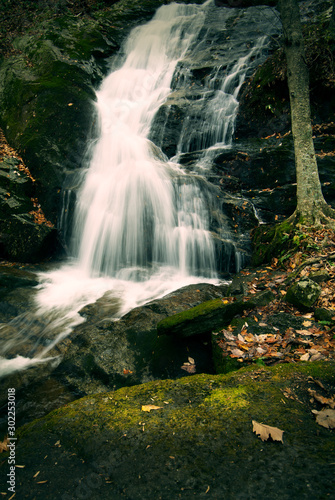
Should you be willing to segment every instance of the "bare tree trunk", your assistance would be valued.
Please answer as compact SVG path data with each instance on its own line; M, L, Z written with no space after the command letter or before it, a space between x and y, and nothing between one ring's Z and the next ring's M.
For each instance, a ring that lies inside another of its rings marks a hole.
M297 0L279 0L278 5L281 17L284 35L284 45L287 63L287 75L290 99L292 130L294 143L297 184L297 207L294 216L297 221L305 224L312 225L327 221L327 217L334 217L335 212L326 202L322 193L312 136L309 94L309 74L305 58L304 46L299 7Z

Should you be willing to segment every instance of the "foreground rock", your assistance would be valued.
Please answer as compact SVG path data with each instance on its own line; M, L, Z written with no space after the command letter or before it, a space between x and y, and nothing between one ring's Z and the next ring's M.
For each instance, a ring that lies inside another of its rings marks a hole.
M284 365L263 369L255 368L238 371L228 376L196 375L176 381L170 380L154 382L113 392L86 397L61 408L19 430L16 448L16 462L24 467L16 469L16 496L21 498L51 500L58 498L65 500L87 497L91 499L140 499L157 498L168 500L172 498L249 499L320 499L331 498L333 494L335 432L317 424L312 410L319 411L323 406L314 399L319 394L329 398L333 391L335 379L335 366L331 362ZM252 420L284 430L283 442L261 441L253 432ZM6 484L8 469L7 461L3 460L0 469L2 484ZM315 397L311 400L311 389Z
M177 341L172 337L157 335L157 323L164 318L178 312L184 311L211 299L223 297L227 292L228 285L219 287L207 284L197 284L182 288L164 297L134 309L117 321L114 319L119 304L107 294L95 304L84 307L81 314L86 317L86 322L76 327L70 337L61 342L51 354L61 356L62 360L55 372L56 376L83 393L91 393L105 391L113 387L119 387L141 383L160 378L175 378L185 375L185 371L181 368L190 356L196 360L197 372L213 372L210 338L205 332L195 338L181 339Z

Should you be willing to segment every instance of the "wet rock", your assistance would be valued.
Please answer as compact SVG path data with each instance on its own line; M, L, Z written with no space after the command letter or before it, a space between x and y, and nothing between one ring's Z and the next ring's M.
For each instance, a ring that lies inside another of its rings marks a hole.
M3 258L24 262L37 262L49 257L60 248L57 231L56 229L45 224L40 224L36 223L32 214L14 215L6 220L0 220L0 252Z
M50 354L61 356L62 360L55 373L56 376L86 393L106 391L109 387L118 387L140 383L159 378L178 378L186 375L181 366L187 361L189 356L195 359L197 372L213 372L211 347L208 337L201 335L194 339L182 339L176 342L174 338L166 336L157 337L157 323L166 316L188 309L205 301L225 295L229 285L217 286L206 284L197 284L182 288L160 299L155 300L141 307L135 308L120 319L116 320L113 314L117 313L118 304L108 299L108 294L94 304L85 307L81 312L86 318L86 322L76 327L70 337L60 342Z
M304 279L293 284L287 291L286 300L298 308L303 310L310 309L320 296L321 290L320 286L312 280L308 279Z

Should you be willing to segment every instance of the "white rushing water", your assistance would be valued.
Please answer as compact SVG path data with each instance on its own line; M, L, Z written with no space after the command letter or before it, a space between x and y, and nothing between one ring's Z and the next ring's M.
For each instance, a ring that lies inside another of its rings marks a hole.
M204 7L189 5L171 4L160 8L151 22L134 30L128 39L125 48L125 57L122 66L106 78L97 94L97 113L99 121L99 139L93 150L90 166L80 193L75 215L75 252L78 256L78 265L91 276L104 275L118 278L135 279L158 271L159 267L168 266L173 272L187 276L201 272L205 277L215 278L214 248L208 232L208 217L195 181L180 189L179 183L174 181L178 174L174 165L168 163L147 138L154 115L169 94L171 80L177 63L195 40L204 20Z
M86 304L95 302L107 292L121 304L115 317L120 317L133 308L189 284L201 282L217 283L214 244L209 229L209 212L205 180L185 173L177 163L170 162L148 138L154 116L171 91L171 81L177 65L196 41L205 20L206 8L214 2L210 0L203 5L170 4L162 6L150 22L133 30L128 38L114 70L106 77L97 93L96 114L99 126L98 137L90 152L90 162L83 175L74 215L74 229L71 247L73 258L59 269L41 274L35 309L29 313L46 324L39 335L43 346L28 356L0 360L0 375L35 364L47 359L51 349L84 319L77 313ZM248 62L260 45L256 44L253 50L235 63L207 110L204 122L210 123L210 132L200 134L207 147L219 142L230 143L237 109L237 95L245 77ZM21 328L17 323L20 338L9 341L8 348L15 342L22 343L30 327ZM194 139L184 133L178 151L187 151L187 141ZM27 322L26 316L21 323Z

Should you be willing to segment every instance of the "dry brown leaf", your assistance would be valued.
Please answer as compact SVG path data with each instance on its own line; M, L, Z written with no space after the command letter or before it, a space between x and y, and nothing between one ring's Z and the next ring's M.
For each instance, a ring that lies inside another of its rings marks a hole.
M263 441L265 441L271 438L274 441L280 441L283 443L283 431L278 428L269 426L261 423L259 423L253 420L252 422L253 426L253 433L254 431L259 438Z
M301 335L307 335L311 336L312 335L311 331L307 330L296 330L296 334L297 333Z
M181 370L182 369L187 372L191 374L196 373L196 366L193 364L187 363L183 363L185 364L181 366Z
M150 412L152 410L156 410L161 409L164 407L152 405L142 405L141 410L146 412Z
M231 357L243 357L246 355L239 349L232 349L232 353Z
M329 405L333 410L335 407L335 402L334 398L329 398L323 397L323 396L316 393L317 392L311 389L308 389L308 391L313 398L317 401L324 405Z
M0 442L0 453L5 452L9 449L8 448L7 446L9 442L9 438L6 436L2 442Z
M236 339L236 337L232 334L230 333L226 330L222 330L223 333L226 340L235 341Z
M335 410L331 409L326 409L319 411L313 410L313 413L317 415L316 420L317 423L321 426L326 427L324 428L334 429L335 427Z
M181 366L181 370L182 369L186 371L191 374L196 373L196 368L195 361L192 357L188 357L188 362L186 362Z
M310 357L309 353L307 353L303 354L300 358L300 361L308 361Z

